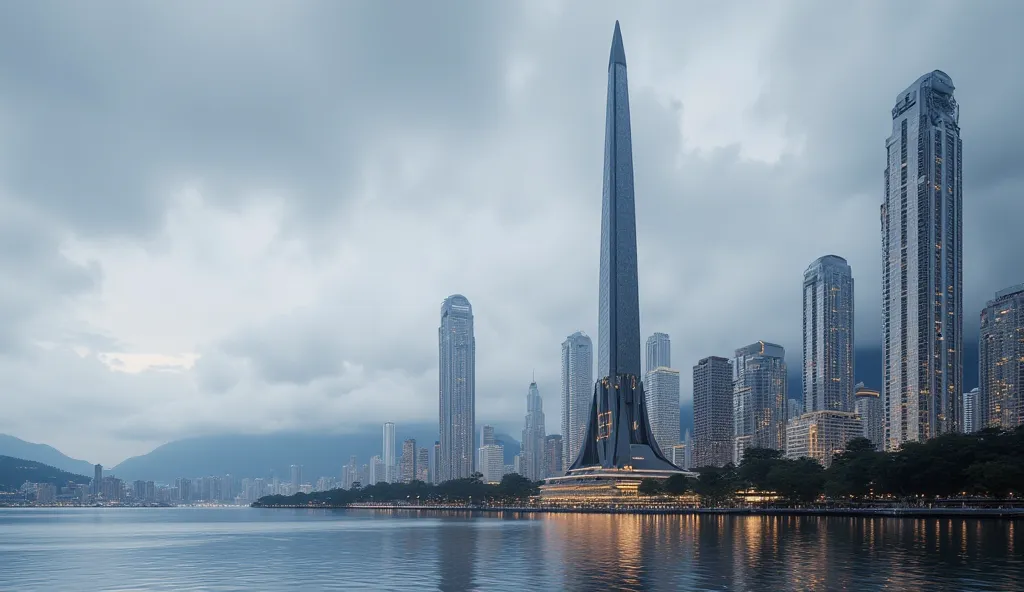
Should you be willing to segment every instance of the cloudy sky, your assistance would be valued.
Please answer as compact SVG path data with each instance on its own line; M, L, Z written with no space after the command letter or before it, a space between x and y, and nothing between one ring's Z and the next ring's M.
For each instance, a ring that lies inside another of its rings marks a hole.
M1022 159L1024 85L1017 56L1024 55L1020 2L749 3L455 2L16 3L0 10L0 432L49 443L75 456L111 465L174 438L209 433L354 429L368 424L436 421L438 305L449 293L465 293L476 312L478 421L520 430L530 372L535 371L547 407L549 430L557 430L559 346L577 328L595 335L606 58L616 17L622 24L630 75L637 199L642 331L668 331L688 398L692 363L761 338L782 343L798 365L801 273L814 257L833 252L849 259L857 281L858 347L879 345L879 208L889 112L898 93L928 70L943 69L956 83L965 150L964 257L968 340L977 337L976 312L994 291L1023 280L1024 169Z

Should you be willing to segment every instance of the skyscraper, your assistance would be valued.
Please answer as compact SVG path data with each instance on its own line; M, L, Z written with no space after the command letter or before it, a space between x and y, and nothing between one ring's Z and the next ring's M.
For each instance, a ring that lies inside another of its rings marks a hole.
M938 70L925 74L899 95L892 111L892 135L886 140L885 198L880 211L883 260L882 289L883 359L882 397L887 410L886 448L893 451L907 441L922 441L935 436L960 430L962 379L962 146L953 84L949 76Z
M850 267L842 257L827 255L813 261L804 273L803 288L803 412L831 410L835 411L852 412L854 405L854 284Z
M382 450L383 454L382 459L384 463L385 471L384 480L389 483L394 483L398 481L396 458L395 424L392 422L387 422L383 424L383 439Z
M787 407L787 371L784 348L776 344L760 341L736 350L733 365L733 389L734 397L733 408L735 437L740 438L749 437L749 446L784 450Z
M296 465L294 464L290 466L291 476L291 480L292 492L293 494L298 492L301 484L302 484L302 465ZM208 496L204 499L210 499Z
M499 483L504 475L504 453L502 445L492 443L480 447L478 451L479 461L479 468L482 475L482 480L486 483Z
M616 23L608 66L608 75L599 286L598 353L598 377L582 447L568 471L592 468L677 472L658 447L651 431L641 379L641 371L636 226L631 136L626 62L620 29Z
M431 473L431 482L436 485L441 483L443 481L440 474L440 441L435 441L433 448L433 456L432 454L433 463Z
M416 479L425 483L429 483L429 454L430 452L428 448L418 448L416 452L416 464L415 471Z
M369 481L368 485L374 485L381 482L386 482L386 471L384 462L380 455L374 455L371 459L369 467Z
M988 302L981 314L981 327L979 341L979 400L975 403L977 427L999 427L1012 430L1024 423L1024 283L997 292L994 299Z
M963 404L962 429L964 433L972 433L980 429L981 419L981 405L980 388L975 388L968 392L963 394Z
M417 473L416 439L406 439L403 443L401 462L401 482L405 483L409 483L416 479Z
M646 364L645 369L647 373L659 367L671 367L671 347L669 335L664 333L656 332L647 339L646 344Z
M884 443L885 409L878 390L866 388L863 383L858 383L855 387L855 412L861 418L863 430L863 436L873 442L876 450L883 451Z
M667 453L674 446L680 443L680 380L679 371L668 367L660 366L648 371L645 378L644 389L649 417L651 424L651 429L660 449Z
M530 383L527 395L527 410L524 429L522 433L522 454L524 476L531 480L536 481L543 479L546 475L544 459L546 430L543 409L543 403L536 381Z
M556 434L554 435L547 435L545 443L545 454L546 472L547 476L559 476L564 473L563 456L563 437Z
M93 495L98 495L101 493L103 474L103 466L100 464L94 464L94 477L92 483L92 491Z
M563 449L562 468L568 467L578 455L585 432L593 398L594 381L593 376L593 347L591 338L582 332L578 331L568 336L562 345L561 384L561 427L563 438Z
M439 330L439 425L441 449L440 465L442 481L470 477L474 471L475 405L475 343L472 308L468 299L461 295L452 295L445 299L441 307L441 320Z
M489 425L483 425L481 432L481 440L480 445L483 446L491 444L495 444L495 430L493 426Z
M694 428L694 440L693 463L695 467L715 466L720 468L731 462L733 454L733 437L734 433L732 368L729 360L723 357L711 356L700 360L693 368Z

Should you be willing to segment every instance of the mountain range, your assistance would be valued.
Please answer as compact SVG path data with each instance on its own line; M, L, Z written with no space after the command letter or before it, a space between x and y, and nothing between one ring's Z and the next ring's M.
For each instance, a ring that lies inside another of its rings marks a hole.
M54 485L65 486L69 482L88 484L91 478L85 476L72 473L38 462L8 456L0 455L0 491L16 491L24 482L41 483L49 483Z
M31 443L9 435L0 434L0 455L29 460L44 464L66 472L82 475L93 475L93 465L87 461L71 458L51 446L45 444Z
M283 433L255 435L227 435L199 437L175 441L161 446L146 454L130 458L110 469L111 473L125 480L143 479L171 483L175 478L230 474L241 477L290 479L290 465L302 465L303 481L313 482L321 476L338 477L352 455L359 465L366 464L372 456L381 454L381 433L379 428L350 434ZM433 445L437 428L433 425L399 426L396 435L396 461L400 458L402 443L407 439L415 439L419 448ZM514 456L519 453L519 442L506 434L496 434L496 438L504 443L505 464L512 464Z

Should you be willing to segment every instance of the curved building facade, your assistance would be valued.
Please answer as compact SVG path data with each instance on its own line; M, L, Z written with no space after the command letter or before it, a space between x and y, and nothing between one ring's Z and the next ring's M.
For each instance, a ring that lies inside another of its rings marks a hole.
M441 307L441 318L439 330L439 414L440 456L439 461L440 481L470 477L474 471L475 403L475 343L472 308L467 298L461 295L452 295L445 299Z
M1024 283L998 292L981 313L981 322L979 354L979 399L974 402L974 414L981 416L973 418L975 426L1014 429L1024 423Z
M826 255L815 260L805 271L803 283L803 412L832 411L850 412L854 410L854 284L850 267L844 258L834 255Z
M938 70L925 74L899 95L892 111L892 133L886 141L885 197L880 210L883 259L882 290L883 370L882 398L886 409L886 450L897 450L904 442L921 441L946 433L960 431L963 365L962 270L962 144L958 122L959 110L950 76Z

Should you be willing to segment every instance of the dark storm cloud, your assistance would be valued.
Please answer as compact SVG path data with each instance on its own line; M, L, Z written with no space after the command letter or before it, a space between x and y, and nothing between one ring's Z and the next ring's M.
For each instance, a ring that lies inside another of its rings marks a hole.
M857 282L857 337L861 346L878 344L880 255L878 214L890 107L898 94L924 72L942 68L956 82L964 144L965 326L969 340L976 336L977 310L994 291L1021 280L1024 173L1017 164L1024 123L1014 115L1024 93L1011 61L1024 47L1014 28L1024 11L1016 2L639 4L552 2L494 3L223 3L196 5L34 2L8 7L0 21L0 205L23 216L0 221L0 272L19 281L0 287L0 319L16 319L7 346L84 333L74 342L92 350L201 355L186 372L118 373L62 350L1 374L19 394L0 428L31 436L49 424L37 400L49 395L112 439L95 447L108 455L125 441L230 430L315 429L365 420L430 421L436 413L437 304L451 292L467 294L477 317L478 420L512 430L521 425L525 390L534 369L547 402L550 431L557 430L558 344L575 329L595 332L602 153L608 43L616 17L622 22L631 86L643 334L667 331L688 397L690 365L705 355L724 355L759 338L777 341L799 362L800 278L810 260L831 252L849 259ZM98 415L86 403L93 397L119 412ZM182 213L182 191L202 195ZM268 201L282 206L271 215L259 209Z

